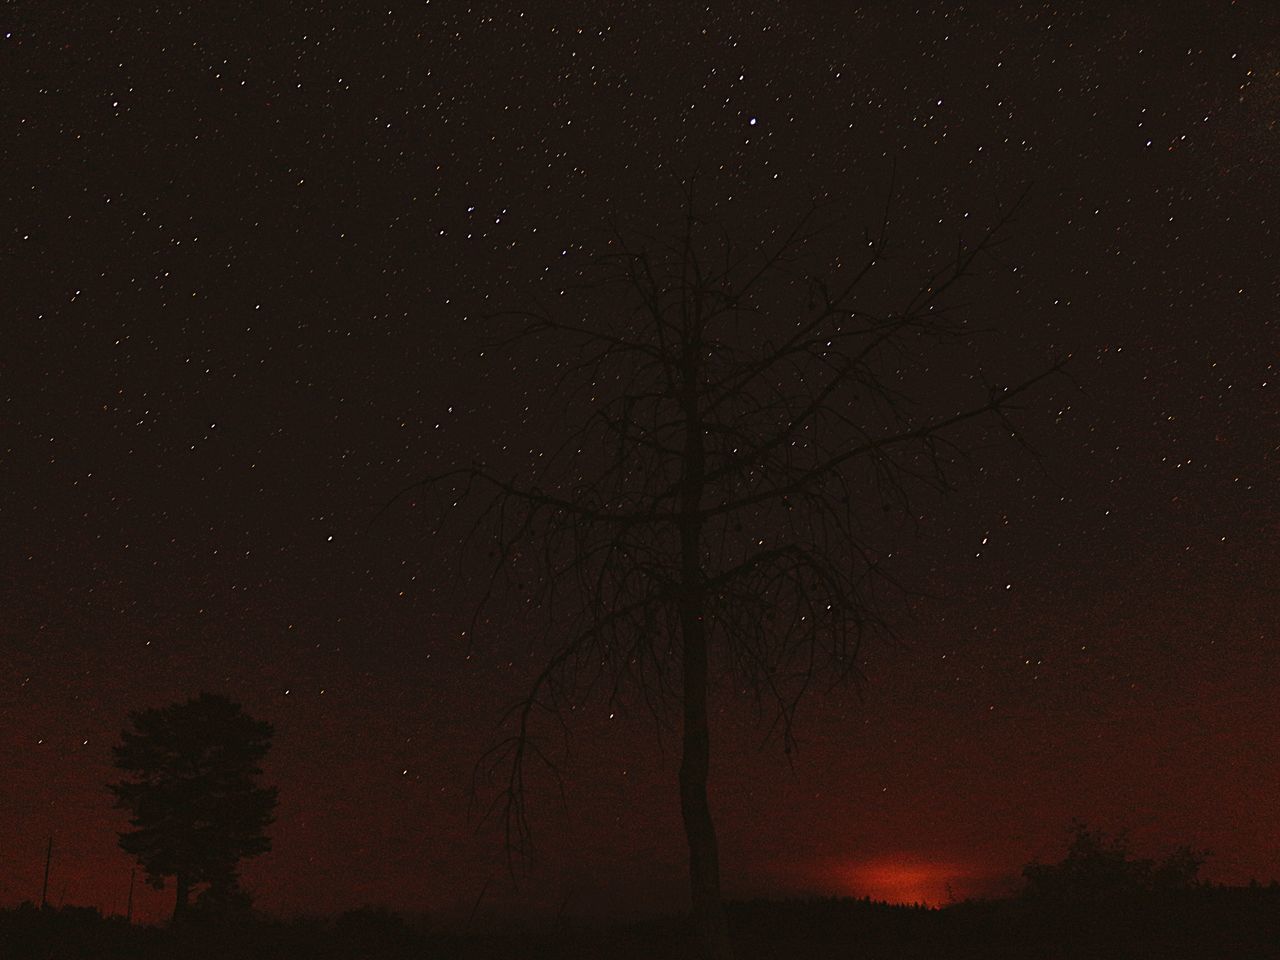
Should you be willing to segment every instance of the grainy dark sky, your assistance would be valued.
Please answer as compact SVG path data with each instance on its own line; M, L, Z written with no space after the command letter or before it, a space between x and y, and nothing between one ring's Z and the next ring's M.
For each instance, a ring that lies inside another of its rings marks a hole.
M130 865L113 841L123 822L103 787L126 711L216 689L277 726L268 774L282 792L274 851L245 869L261 906L291 913L382 902L401 909L466 910L487 885L486 904L594 910L679 906L683 884L673 742L660 751L642 714L576 717L565 810L542 806L533 882L509 891L495 834L475 831L464 788L503 704L519 693L530 663L518 623L495 628L469 654L456 637L460 591L434 562L452 554L406 507L377 511L416 476L474 457L534 457L546 444L552 352L480 357L480 314L550 298L578 278L611 214L642 223L678 212L677 181L699 170L718 217L783 224L814 198L857 219L875 215L894 165L900 181L894 224L906 272L1032 186L988 292L971 306L991 327L983 359L1013 377L1069 353L1076 383L1047 386L1025 416L1041 462L1004 448L984 452L962 494L922 511L925 540L905 551L903 575L941 598L916 603L897 647L868 649L864 695L845 690L810 702L792 770L731 690L717 695L713 784L729 893L855 892L908 900L1001 891L1029 858L1059 855L1071 816L1130 833L1147 853L1185 842L1212 848L1207 875L1231 882L1279 876L1278 470L1280 15L1270 2L1090 3L493 3L63 4L7 3L0 40L3 333L0 343L0 727L6 771L0 794L0 902L38 897L45 837L55 835L51 896L122 910ZM141 913L162 916L168 897L145 893Z

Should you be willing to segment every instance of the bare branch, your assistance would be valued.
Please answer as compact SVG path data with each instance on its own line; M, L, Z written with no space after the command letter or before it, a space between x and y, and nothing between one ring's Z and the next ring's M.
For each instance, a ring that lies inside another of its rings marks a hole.
M530 648L547 651L526 692L505 717L495 744L476 765L473 787L499 776L497 791L481 820L500 820L510 857L529 848L527 789L531 760L558 780L557 760L537 735L549 721L567 736L566 714L599 697L613 707L638 698L660 727L675 706L682 730L681 800L696 890L718 905L718 865L705 788L709 769L707 692L713 675L727 676L752 695L767 732L792 756L797 715L810 691L859 678L862 646L870 638L893 638L889 599L907 595L882 544L902 534L886 527L886 510L910 529L917 494L950 489L955 468L971 456L957 428L986 418L1021 442L1015 403L1063 368L1063 362L950 413L919 406L903 378L927 348L967 343L972 333L953 298L1005 238L1022 196L971 246L959 241L954 257L914 286L901 309L882 311L864 300L868 277L887 268L892 188L876 234L867 233L857 261L837 277L812 268L810 246L836 232L810 208L764 244L735 246L725 228L703 221L692 184L685 185L679 230L657 238L615 229L595 282L582 285L586 319L563 319L540 305L493 316L516 327L500 342L508 350L548 341L560 355L554 388L569 410L592 398L531 483L505 478L479 464L429 475L401 492L431 491L444 499L439 521L461 525L463 542L489 551L468 633L472 643L496 595L506 590L530 616Z

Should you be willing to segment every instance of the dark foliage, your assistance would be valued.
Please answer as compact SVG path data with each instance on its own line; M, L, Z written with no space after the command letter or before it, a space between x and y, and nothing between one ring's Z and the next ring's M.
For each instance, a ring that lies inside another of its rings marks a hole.
M1123 903L1159 893L1175 893L1195 886L1199 871L1208 854L1182 846L1161 862L1133 857L1124 836L1110 836L1077 820L1072 826L1073 837L1066 858L1057 864L1031 863L1024 868L1027 898L1061 908L1071 906L1089 906L1107 903Z
M113 749L115 764L128 778L110 786L119 806L130 811L133 830L120 834L120 846L139 860L151 885L162 890L167 876L176 878L175 919L187 913L190 894L204 884L193 913L206 916L248 912L249 899L238 883L239 860L269 851L271 842L264 831L272 822L277 790L259 786L260 763L269 749L273 728L244 714L240 706L226 697L206 693L185 703L130 713L121 744Z

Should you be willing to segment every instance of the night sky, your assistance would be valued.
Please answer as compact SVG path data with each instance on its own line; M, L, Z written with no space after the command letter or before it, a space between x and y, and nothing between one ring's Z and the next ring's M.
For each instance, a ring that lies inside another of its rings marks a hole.
M1072 816L1129 836L1152 856L1183 842L1212 850L1205 874L1226 883L1280 877L1280 644L1280 369L1280 13L1272 2L1063 3L463 3L6 4L0 36L0 278L5 292L0 350L0 905L39 897L45 838L55 836L50 898L123 912L130 862L116 847L110 754L129 711L216 690L277 728L266 777L281 789L273 851L244 868L260 907L289 914L363 905L464 914L484 888L486 909L679 909L687 890L675 781L679 739L640 711L597 704L572 717L565 806L538 786L532 876L512 891L496 831L477 828L467 793L473 765L536 662L518 619L496 620L466 645L466 585L451 578L457 549L396 493L420 476L480 457L512 468L536 464L557 433L553 347L482 355L486 311L569 300L612 217L645 226L679 214L679 182L697 171L715 216L759 227L790 222L813 198L861 223L877 217L894 167L899 181L891 231L909 276L1031 187L995 269L969 307L988 327L982 364L1015 380L1069 353L1069 374L1032 395L1020 420L1039 455L1008 445L979 449L960 493L920 507L921 540L905 546L897 574L928 594L895 613L900 643L867 648L864 685L814 697L801 712L792 767L732 687L714 694L712 792L729 896L838 893L912 900L1006 892L1027 860L1061 856ZM144 892L138 915L163 917L172 893Z

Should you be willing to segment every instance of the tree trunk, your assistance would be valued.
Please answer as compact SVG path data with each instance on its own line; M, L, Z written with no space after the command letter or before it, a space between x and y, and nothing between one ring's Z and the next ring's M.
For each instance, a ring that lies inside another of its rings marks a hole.
M707 960L732 960L733 953L721 896L717 839L708 801L707 788L709 769L709 734L707 712L707 656L705 626L700 617L687 609L682 617L684 692L683 730L683 750L679 776L682 815L689 851L692 915Z
M175 921L184 918L187 912L190 893L190 884L188 878L182 874L178 874L175 879L176 895L173 917Z
M707 631L701 548L702 525L701 504L705 483L705 450L698 391L701 338L697 332L685 346L682 369L685 428L680 516L681 576L680 623L682 647L683 697L683 739L679 780L682 816L689 850L692 917L707 960L732 960L733 954L721 895L717 840L707 796L709 770L708 677Z

